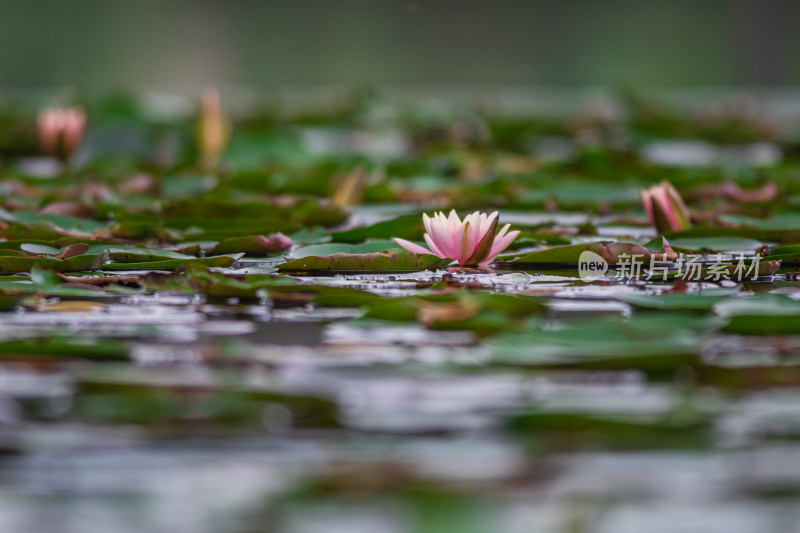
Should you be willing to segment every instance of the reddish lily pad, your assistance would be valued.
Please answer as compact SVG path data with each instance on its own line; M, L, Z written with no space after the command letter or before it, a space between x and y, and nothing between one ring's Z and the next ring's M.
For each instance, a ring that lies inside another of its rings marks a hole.
M212 249L210 253L216 255L234 253L244 253L250 255L263 255L288 249L292 244L291 239L281 233L277 233L268 237L261 235L256 235L241 237L237 237L226 239L220 242Z

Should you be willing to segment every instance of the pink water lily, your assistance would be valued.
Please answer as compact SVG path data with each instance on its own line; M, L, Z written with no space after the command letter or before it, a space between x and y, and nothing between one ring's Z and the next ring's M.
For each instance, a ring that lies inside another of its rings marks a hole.
M489 263L500 253L507 248L520 232L516 231L507 232L511 225L507 224L497 233L499 213L495 212L489 215L477 211L465 217L463 222L453 209L447 217L443 212L435 213L433 217L423 214L423 222L426 232L424 238L430 249L400 238L395 238L396 243L410 252L420 254L432 254L442 258L454 259L462 266L484 265Z
M680 195L668 181L664 181L647 189L641 189L643 205L651 223L660 233L680 231L691 227L691 220L689 211Z
M77 152L83 140L86 124L86 114L82 109L73 107L63 108L44 108L37 117L37 136L39 145L43 153L60 157L67 159Z

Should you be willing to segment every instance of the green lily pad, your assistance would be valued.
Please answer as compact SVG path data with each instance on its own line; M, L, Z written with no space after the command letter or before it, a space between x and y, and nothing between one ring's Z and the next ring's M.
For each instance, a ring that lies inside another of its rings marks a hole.
M608 263L614 264L622 257L637 257L643 261L648 261L651 252L642 246L634 243L618 242L596 242L590 243L561 246L535 252L525 255L516 257L508 263L514 266L522 266L526 264L537 265L553 265L574 266L578 264L582 253L588 251L595 253Z
M212 267L229 267L245 254L233 254L202 258L172 259L157 261L135 262L126 263L122 262L116 263L108 263L102 266L102 270L111 271L134 270L174 270L194 263Z
M331 237L334 242L348 242L352 243L359 242L369 238L378 239L389 239L395 237L414 241L421 239L425 231L421 216L402 216L393 219L376 223L371 225L333 233Z
M222 272L211 271L208 266L196 262L186 265L185 272L179 274L163 275L150 275L140 278L140 284L147 289L185 293L189 294L200 293L215 297L255 298L261 296L266 296L270 289L284 289L289 286L297 286L295 280L260 274L253 274L235 277L227 275Z
M664 235L671 244L674 240L685 239L728 238L738 238L754 240L764 242L779 242L783 241L784 236L799 231L794 229L747 227L700 226L691 228L678 232L672 232ZM651 242L660 246L661 240L659 236Z
M510 263L552 264L564 264L577 265L581 254L585 251L590 250L594 250L606 243L599 242L597 243L591 243L560 246L534 252L529 254L514 258Z
M769 294L746 298L735 298L720 302L714 306L714 311L719 315L728 319L728 323L725 327L725 332L747 335L786 335L800 333L800 303L786 296L780 295Z
M80 359L103 360L128 360L129 348L125 343L110 339L90 339L59 337L4 341L0 343L0 359Z
M696 238L672 238L668 239L672 247L675 251L682 252L696 253L713 252L749 251L755 251L763 246L764 242L740 237L698 237Z
M762 259L767 260L779 260L782 262L782 266L795 265L796 263L800 263L800 245L793 244L791 245L775 246L769 250L769 254Z
M316 244L295 249L288 253L287 257L291 259L298 259L311 256L325 256L339 253L356 254L374 253L398 247L394 241L383 241L370 242L358 245L342 243L332 243Z
M721 326L724 322L715 317L699 319L695 316L661 312L639 317L628 321L618 319L592 322L582 321L568 322L561 327L548 330L503 334L487 342L495 363L546 368L634 368L655 372L662 372L699 364L698 352L704 332Z
M277 265L279 271L313 271L317 270L356 271L410 271L442 268L452 262L450 259L443 259L433 255L423 254L413 254L403 249L396 248L374 253L350 254L346 253L338 253L326 256L309 256L285 262Z
M94 270L100 268L106 258L106 255L92 254L84 254L71 257L65 260L57 259L49 257L36 257L4 256L0 255L0 272L8 273L11 272L30 272L33 268L38 267L61 272L72 272Z
M711 423L712 419L708 414L680 412L638 416L622 413L617 414L595 415L576 412L545 412L531 410L512 417L509 421L509 428L531 445L539 449L551 439L554 448L562 453L567 439L566 446L580 449L586 446L598 446L629 449L660 449L664 448L691 449L707 447L712 438Z
M659 310L680 311L710 312L715 304L739 292L739 287L730 289L717 289L703 292L682 294L669 293L658 295L624 292L614 297L637 308Z
M149 373L127 368L113 367L90 368L80 374L71 415L82 419L145 424L168 421L172 424L191 423L200 420L210 422L244 423L257 426L263 424L266 406L279 406L289 414L292 426L328 428L339 426L339 412L336 403L330 399L320 395L235 387L202 386L196 390L202 394L186 394L185 386L179 381L167 381L161 384L151 383L152 377Z

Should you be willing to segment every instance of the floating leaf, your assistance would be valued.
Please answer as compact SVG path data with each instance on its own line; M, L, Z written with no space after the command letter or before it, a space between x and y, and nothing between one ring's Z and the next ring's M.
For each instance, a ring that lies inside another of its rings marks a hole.
M311 256L324 256L339 253L356 254L373 253L387 250L393 248L397 248L397 244L393 241L376 241L358 245L354 245L343 243L332 243L318 244L297 248L286 255L291 259L298 259Z
M574 265L578 264L580 255L585 251L599 251L605 243L589 243L587 244L577 244L573 245L559 246L535 252L513 259L511 263L549 264L558 265L565 264Z
M292 245L292 241L283 234L279 233L268 237L261 235L257 235L242 237L236 237L223 240L211 249L210 253L216 255L234 253L244 253L248 255L263 255L287 249Z
M782 295L762 295L757 297L732 299L720 302L714 306L714 311L721 316L728 318L729 322L725 328L727 332L749 335L783 335L800 333L800 302L791 299Z
M70 257L65 260L57 259L49 257L34 257L4 256L0 255L0 272L8 273L21 272L28 272L35 267L39 267L60 272L72 272L99 269L106 257L105 255L87 254Z
M332 234L332 238L334 242L360 242L368 238L377 239L388 239L396 237L411 240L420 240L425 232L421 217L417 216L402 216L390 220L378 222L369 226L354 228L349 230L337 232Z
M673 249L679 252L697 253L714 252L728 252L755 251L763 246L763 242L755 240L738 237L699 237L697 238L670 238L668 239Z
M739 292L739 287L731 289L717 289L695 293L680 294L676 293L669 293L658 295L626 292L617 294L615 298L638 308L659 310L680 311L689 311L710 312L716 303Z
M609 263L616 263L621 257L632 262L634 257L641 261L648 261L652 253L640 244L619 242L597 242L593 243L571 245L555 247L514 258L509 264L515 266L521 266L526 264L537 265L566 265L573 266L578 264L582 253L587 251L595 253L602 259Z
M0 359L52 359L56 360L63 359L118 360L127 360L129 350L125 343L119 341L107 339L103 340L59 337L42 338L6 341L0 343Z
M422 254L413 254L401 249L396 248L375 253L352 254L344 253L338 253L326 256L309 256L279 264L277 268L281 271L307 271L324 270L347 271L404 271L434 269L443 267L450 263L451 259L442 259L434 255Z
M159 261L106 263L101 269L111 271L130 270L173 270L194 263L212 267L229 267L245 254L231 254L204 258L170 259Z

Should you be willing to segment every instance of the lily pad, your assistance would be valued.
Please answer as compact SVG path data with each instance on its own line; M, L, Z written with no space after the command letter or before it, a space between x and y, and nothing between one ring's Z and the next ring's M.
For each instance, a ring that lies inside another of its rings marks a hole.
M338 253L357 254L374 253L398 247L394 241L383 241L370 242L358 245L342 243L330 243L318 244L297 248L286 255L291 259L298 259L311 256L325 256Z
M332 234L332 240L335 242L360 242L368 238L379 239L387 239L395 237L411 240L416 240L421 239L425 231L421 217L417 216L402 216L390 220L378 222L371 225L338 232Z
M586 251L595 251L606 243L589 243L587 244L579 244L560 246L534 252L529 254L514 258L510 263L552 264L554 265L559 264L577 265L581 254Z
M263 255L281 251L291 246L291 241L286 237L282 235L272 235L268 237L261 235L256 235L241 237L235 237L223 240L216 245L211 249L210 253L215 255L235 253L244 253L248 255Z
M678 252L700 253L713 252L722 252L755 251L763 246L764 242L740 237L698 237L696 238L672 238L668 239L673 249Z
M107 256L96 254L85 254L71 257L65 260L48 257L0 256L0 272L8 273L19 272L30 272L34 267L39 267L60 272L72 272L92 270L100 268Z
M748 335L784 335L800 333L800 303L785 296L768 294L749 298L736 298L720 302L713 307L715 312L729 321L725 328L726 332Z
M276 267L281 271L318 271L322 270L333 271L404 271L421 270L442 268L453 261L449 259L443 259L433 255L425 254L414 254L402 249L395 248L375 253L349 254L345 253L338 253L326 256L309 256L281 263Z
M739 292L739 287L731 289L718 289L694 293L681 294L669 293L658 295L624 292L614 297L637 308L659 310L680 311L710 312L715 304Z
M112 271L131 270L174 270L194 263L212 267L229 267L245 254L233 254L202 258L172 259L157 261L108 263L102 266L102 270Z

